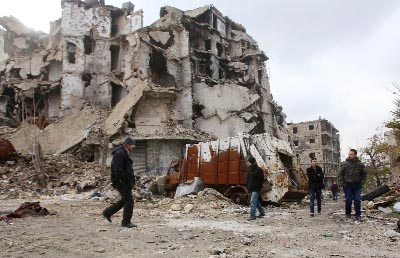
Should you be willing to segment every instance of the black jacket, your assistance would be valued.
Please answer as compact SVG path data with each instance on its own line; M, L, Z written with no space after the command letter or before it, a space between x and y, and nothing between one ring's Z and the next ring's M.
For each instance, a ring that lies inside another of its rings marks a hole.
M255 163L251 165L250 165L248 169L247 186L249 192L260 192L263 184L264 182L264 173L262 169Z
M367 177L367 173L365 172L364 165L357 157L354 160L346 159L346 161L342 162L339 174L339 178L338 178L340 187L341 186L345 186L347 184L359 184L363 185L365 182Z
M338 192L339 190L339 188L337 184L332 184L331 189L332 192Z
M317 165L315 170L312 166L306 169L308 180L308 188L311 189L322 189L323 187L323 183L324 175L323 171L321 167Z
M128 151L121 145L112 151L113 157L111 163L111 180L113 185L117 187L123 185L128 186L132 189L135 183L134 172L132 166L133 161L129 156Z

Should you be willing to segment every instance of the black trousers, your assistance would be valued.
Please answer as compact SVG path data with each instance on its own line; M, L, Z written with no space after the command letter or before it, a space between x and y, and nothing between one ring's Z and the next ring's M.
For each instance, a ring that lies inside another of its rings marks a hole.
M134 203L132 193L132 188L125 184L120 184L122 185L116 185L115 187L118 191L120 193L121 199L104 210L104 214L111 216L116 213L121 209L124 208L123 213L122 225L123 224L127 224L131 222L132 214L133 216L133 211Z

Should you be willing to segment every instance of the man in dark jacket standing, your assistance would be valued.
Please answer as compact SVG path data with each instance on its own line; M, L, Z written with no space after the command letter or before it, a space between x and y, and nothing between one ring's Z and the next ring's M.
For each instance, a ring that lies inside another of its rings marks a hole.
M128 137L123 141L123 144L119 146L112 152L113 156L111 163L111 181L113 186L120 194L121 198L119 201L105 209L102 214L111 223L111 216L123 208L123 217L121 225L124 227L132 228L137 226L131 222L133 211L134 202L133 201L132 190L135 184L135 180L134 173L132 166L133 161L129 156L129 152L132 151L135 146L135 142L132 138Z
M264 173L262 169L258 166L254 157L251 156L247 158L248 171L247 184L248 191L251 195L251 199L250 201L251 205L249 221L257 219L256 218L256 209L258 209L260 218L265 216L265 211L260 201L260 193L262 186L264 182Z
M315 197L317 200L317 206L318 214L322 213L321 212L321 191L322 193L324 175L323 171L321 167L317 165L317 160L316 158L312 158L310 167L306 169L308 180L308 185L310 200L310 216L314 218L314 207Z
M364 165L357 157L357 152L354 148L349 151L348 157L346 161L342 162L338 180L339 180L339 185L342 186L345 194L346 202L345 207L346 217L349 218L351 217L351 205L354 200L355 216L356 221L361 220L361 191L362 187L365 182L367 177L367 173L365 172Z

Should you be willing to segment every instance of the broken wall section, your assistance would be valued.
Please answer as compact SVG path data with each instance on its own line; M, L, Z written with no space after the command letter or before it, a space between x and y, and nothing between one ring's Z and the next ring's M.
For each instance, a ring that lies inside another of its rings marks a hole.
M62 108L67 108L81 104L83 100L103 109L111 108L113 99L112 92L111 78L115 75L120 79L122 79L120 63L125 40L125 36L142 27L143 23L143 15L142 11L134 12L134 5L126 9L120 9L115 7L102 5L100 4L88 7L87 5L79 4L74 1L63 1L63 12L61 26L62 42L64 51L63 56L63 77L67 77L70 79L64 81L63 88ZM117 100L114 98L114 105Z
M0 23L6 30L1 33L0 55L4 57L0 62L0 78L2 106L3 113L2 115L18 123L26 120L37 125L42 129L46 124L45 120L59 115L58 109L60 96L59 86L61 67L61 62L55 60L57 51L53 51L52 46L48 44L49 40L46 34L28 29L23 24L13 17L0 17ZM50 101L50 96L55 99ZM57 26L57 22L53 23Z
M193 91L193 106L196 129L203 130L221 137L234 136L240 132L257 133L269 132L277 136L278 125L275 121L272 106L272 100L265 61L269 60L259 48L256 41L247 34L244 27L223 16L214 6L210 5L197 9L184 12L185 18L181 20L189 35L190 52L193 70L193 80L194 89L204 88L204 84L208 86L211 90ZM213 101L204 101L213 92L215 88L227 88L221 95L217 94L218 98ZM259 97L249 103L245 99L255 95ZM236 105L244 100L245 105L238 109ZM242 91L243 88L247 88L247 92ZM220 126L227 130L219 130ZM243 100L239 97L244 93Z

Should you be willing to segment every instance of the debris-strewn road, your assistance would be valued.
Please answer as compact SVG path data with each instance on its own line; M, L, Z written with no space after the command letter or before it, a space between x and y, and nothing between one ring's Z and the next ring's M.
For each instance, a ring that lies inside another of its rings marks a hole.
M343 201L335 202L329 200L324 203L322 215L310 219L307 207L295 205L277 208L268 208L267 216L254 222L247 222L247 209L231 204L225 200L214 196L191 196L175 200L163 200L136 204L134 214L134 222L138 225L138 229L124 229L119 226L122 214L113 217L113 223L109 223L100 216L102 209L108 205L103 200L83 199L81 194L67 198L40 199L41 205L58 214L51 216L16 219L10 225L0 221L0 243L1 257L147 257L313 257L400 257L400 234L393 230L396 226L394 221L375 220L366 218L358 224L350 220L343 219ZM14 211L24 200L4 200L0 201L0 214ZM190 213L185 214L184 207Z

